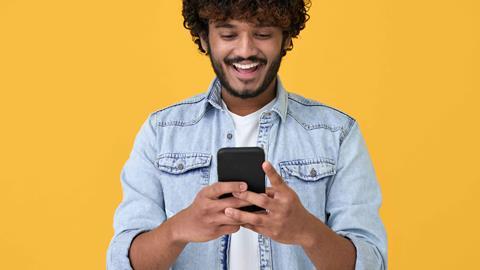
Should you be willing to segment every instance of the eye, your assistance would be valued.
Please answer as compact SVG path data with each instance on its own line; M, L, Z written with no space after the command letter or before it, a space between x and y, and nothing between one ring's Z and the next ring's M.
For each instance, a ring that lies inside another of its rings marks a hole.
M221 34L220 37L225 40L231 40L235 38L237 36L234 34Z
M255 34L256 37L260 39L269 39L271 36L271 34L267 33L259 33Z

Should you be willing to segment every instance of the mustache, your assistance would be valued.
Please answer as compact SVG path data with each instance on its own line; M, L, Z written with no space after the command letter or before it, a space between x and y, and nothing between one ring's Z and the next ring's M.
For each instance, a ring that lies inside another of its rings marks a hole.
M242 62L243 61L247 61L258 62L262 64L266 64L267 62L267 60L263 58L260 58L255 56L251 56L247 58L240 57L226 58L225 57L224 61L226 64L230 64L231 65L234 63Z

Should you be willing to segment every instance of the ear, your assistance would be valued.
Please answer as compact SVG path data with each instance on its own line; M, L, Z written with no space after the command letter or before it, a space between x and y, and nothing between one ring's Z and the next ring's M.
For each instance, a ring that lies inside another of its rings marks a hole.
M283 49L286 51L291 45L292 44L292 40L291 36L287 36L284 41L283 45Z
M208 53L208 47L207 42L208 36L204 33L199 35L200 39L201 46L204 51Z

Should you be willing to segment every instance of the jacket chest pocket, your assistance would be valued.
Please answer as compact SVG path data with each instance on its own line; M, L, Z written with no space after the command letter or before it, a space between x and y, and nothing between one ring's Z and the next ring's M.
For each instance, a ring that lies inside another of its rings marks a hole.
M279 162L280 173L285 182L296 192L305 208L311 213L324 222L326 217L325 208L326 198L327 182L336 172L336 166L332 159L325 158L316 158L312 159L302 159Z
M177 178L185 176L189 177L190 176L200 177L202 181L201 182L202 184L207 185L209 181L209 177L211 158L211 154L199 153L167 153L159 155L157 162L157 166L159 170L165 173L172 175L172 178Z
M335 168L335 164L332 159L322 158L317 158L315 159L302 159L287 161L280 162L279 165L281 171L281 175L287 183L292 184L298 183L313 184L320 181L328 176L334 175L336 172Z
M161 171L161 181L165 206L166 213L168 217L189 206L200 189L209 184L211 164L211 154L201 153L166 153L158 155L156 163L157 168Z

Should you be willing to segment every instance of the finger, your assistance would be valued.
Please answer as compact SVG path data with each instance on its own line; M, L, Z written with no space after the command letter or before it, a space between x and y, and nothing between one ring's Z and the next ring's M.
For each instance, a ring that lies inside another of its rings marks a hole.
M247 184L244 182L218 182L214 184L213 184L202 189L201 194L202 192L202 195L208 198L215 199L224 194L229 193L235 192L239 192L247 190Z
M239 208L252 205L253 204L249 202L235 197L231 197L227 198L215 200L214 205L215 205L215 209L218 209L218 211L222 211L223 212L225 208Z
M262 167L268 178L273 188L274 187L279 187L283 185L284 183L283 179L282 178L276 171L272 165L267 161L265 161L262 165Z
M275 193L273 188L271 187L267 187L266 189L266 193L269 197L273 198Z
M230 217L226 216L224 212L222 212L213 217L213 224L217 225L218 226L231 225L235 225L239 226L240 225L244 225L245 223Z
M254 192L248 191L243 192L238 193L236 192L232 194L236 197L240 199L251 203L265 209L270 209L273 207L272 198L270 198L265 194L259 194Z
M266 221L266 215L260 214L256 214L247 212L232 208L226 208L225 211L225 215L231 218L243 223L247 223L253 225L263 225Z

